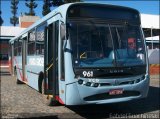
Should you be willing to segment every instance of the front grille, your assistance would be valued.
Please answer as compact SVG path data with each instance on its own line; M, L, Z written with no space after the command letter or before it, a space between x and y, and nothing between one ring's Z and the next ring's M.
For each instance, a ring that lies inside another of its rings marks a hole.
M130 80L132 79L130 79L122 81L120 79L116 80L113 82L108 82L110 81L106 82L95 82L97 83L93 82L90 82L83 79L78 79L78 81L77 81L79 85L84 85L85 86L97 88L97 87L101 87L105 86L103 87L108 86L116 86L121 85L121 86L125 85L129 85L136 84L144 80L145 78L145 76L142 76L142 77L135 79Z
M111 99L120 98L134 96L139 96L140 94L140 92L136 91L124 91L123 94L115 95L109 95L109 93L103 93L89 96L84 98L85 101L93 101L100 100Z
M122 82L118 85L123 85L134 84L135 83L134 79L133 81L128 81Z
M100 86L111 86L111 84L109 83L100 83Z

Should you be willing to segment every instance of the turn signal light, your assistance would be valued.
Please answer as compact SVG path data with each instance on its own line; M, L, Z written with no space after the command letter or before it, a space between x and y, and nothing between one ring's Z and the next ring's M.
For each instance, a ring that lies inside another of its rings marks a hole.
M83 84L83 80L79 79L81 80L78 80L78 84L81 84L79 85Z
M91 86L91 82L87 82L86 85L87 86Z
M98 83L93 83L95 84L92 86L97 87L100 85Z

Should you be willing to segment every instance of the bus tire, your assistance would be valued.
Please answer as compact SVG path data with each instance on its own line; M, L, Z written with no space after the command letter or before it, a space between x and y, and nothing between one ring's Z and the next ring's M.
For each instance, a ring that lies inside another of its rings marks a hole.
M18 79L16 79L16 83L19 84L24 84Z

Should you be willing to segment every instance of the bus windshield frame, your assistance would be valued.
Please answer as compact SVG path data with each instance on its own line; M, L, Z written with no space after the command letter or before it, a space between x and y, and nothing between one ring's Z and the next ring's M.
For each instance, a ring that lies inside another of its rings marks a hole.
M97 20L95 23L93 20L88 22L81 20L82 21L77 21L73 20L75 21L70 21L68 25L68 32L71 45L73 65L77 68L91 68L95 67L99 68L116 67L122 67L135 66L146 65L146 60L145 58L146 56L143 37L141 33L141 30L139 25L134 25L124 24L118 23L120 24L114 24L102 22L102 21L98 23Z

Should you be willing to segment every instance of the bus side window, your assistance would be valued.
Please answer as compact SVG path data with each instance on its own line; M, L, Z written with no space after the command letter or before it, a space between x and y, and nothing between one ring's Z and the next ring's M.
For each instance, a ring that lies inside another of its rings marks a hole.
M41 26L37 27L36 36L36 54L39 55L43 55L44 53L44 35L46 24L42 24Z
M34 55L35 53L35 30L34 30L29 33L28 46L28 55Z

